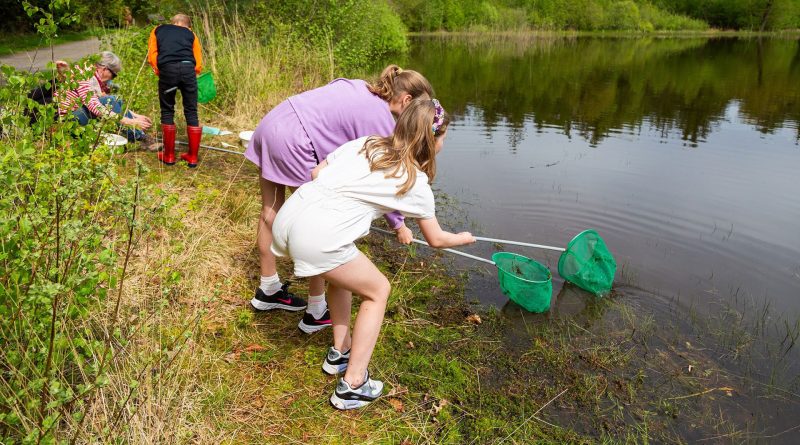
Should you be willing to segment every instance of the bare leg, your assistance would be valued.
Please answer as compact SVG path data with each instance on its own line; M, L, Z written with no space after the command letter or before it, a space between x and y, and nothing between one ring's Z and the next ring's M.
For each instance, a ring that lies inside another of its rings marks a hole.
M309 294L307 295L313 296L320 295L325 292L325 281L323 277L318 275L319 276L314 276L309 278Z
M328 289L327 297L330 303L329 306L333 331L333 345L338 351L345 352L351 348L351 339L349 331L351 318L352 298L352 293L345 289L331 284Z
M257 228L257 243L259 252L260 266L260 272L262 276L271 276L277 273L275 256L270 249L273 238L272 233L272 225L277 213L285 201L285 186L281 184L277 184L259 177L262 202L262 209Z
M378 337L390 291L390 284L388 280L362 252L353 260L321 275L335 287L344 289L361 296L362 300L352 333L351 353L344 379L353 387L361 385ZM340 307L331 311L337 312L340 317L343 312ZM338 307L340 298L330 301Z

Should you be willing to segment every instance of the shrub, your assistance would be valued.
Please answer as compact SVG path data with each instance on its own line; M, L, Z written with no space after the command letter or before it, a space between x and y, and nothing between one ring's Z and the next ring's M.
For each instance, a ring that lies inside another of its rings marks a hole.
M118 242L126 237L117 236L119 225L130 225L135 191L118 179L113 149L102 144L101 131L112 131L113 124L96 121L84 128L71 121L56 121L54 105L40 105L25 97L26 91L46 81L45 74L32 75L16 73L8 67L3 73L10 81L0 92L0 106L11 112L2 116L3 137L0 141L0 244L0 263L4 272L0 280L0 337L4 345L0 363L3 384L0 388L0 443L35 442L50 443L60 424L73 424L82 420L90 398L106 381L107 366L112 356L111 342L121 340L92 321L110 289L116 286L119 273L117 262ZM35 110L40 119L31 127L23 110Z
M255 5L255 14L250 15L250 21L256 26L265 23L290 24L298 42L306 42L310 48L330 48L336 64L348 69L353 69L384 55L407 52L406 29L399 17L394 13L385 1L357 0L328 0L324 1L296 0L287 1L269 0Z
M497 11L497 19L494 23L497 28L504 30L517 30L526 28L528 26L526 14L524 10L511 8L499 8Z
M632 0L625 0L612 3L606 16L607 20L605 28L613 30L633 30L639 28L640 15L638 6Z
M665 30L669 31L686 30L703 30L708 28L707 24L701 20L694 19L680 15L671 13L656 7L649 3L640 4L640 14L642 21L651 23L655 30Z

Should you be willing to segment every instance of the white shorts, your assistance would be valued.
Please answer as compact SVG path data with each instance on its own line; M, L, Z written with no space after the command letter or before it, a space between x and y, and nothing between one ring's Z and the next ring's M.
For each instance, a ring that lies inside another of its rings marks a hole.
M360 254L353 241L368 234L374 212L372 208L360 202L340 196L312 182L303 185L291 195L281 208L273 223L271 251L277 256L290 256L294 262L294 274L299 277L315 276L329 271L356 258Z

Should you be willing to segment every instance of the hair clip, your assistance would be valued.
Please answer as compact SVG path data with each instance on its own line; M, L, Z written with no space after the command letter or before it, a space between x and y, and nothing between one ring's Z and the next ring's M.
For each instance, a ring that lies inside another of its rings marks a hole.
M440 129L444 122L444 116L445 112L439 101L436 99L431 99L434 106L435 111L433 124L432 126L432 130L435 135L439 129Z

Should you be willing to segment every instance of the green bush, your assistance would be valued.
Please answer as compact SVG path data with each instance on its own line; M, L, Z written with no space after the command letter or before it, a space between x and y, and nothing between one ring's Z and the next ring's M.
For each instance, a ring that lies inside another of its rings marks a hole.
M564 5L566 29L585 30L589 31L602 29L606 21L606 12L601 4L593 0L575 0Z
M639 8L632 0L625 0L612 3L606 16L607 18L606 29L617 30L634 30L639 28L640 19Z
M682 30L703 30L708 28L708 24L700 20L694 19L684 16L670 13L662 9L656 7L649 3L645 3L639 6L642 21L652 24L655 30L675 31Z
M79 420L85 413L87 399L104 385L114 332L105 332L93 320L108 292L115 287L119 272L117 261L118 226L130 222L134 191L117 176L114 150L102 143L101 132L114 130L114 123L97 121L82 127L72 120L56 121L54 105L41 106L24 97L28 90L46 81L45 75L20 74L7 67L3 72L9 83L0 92L0 107L7 109L0 121L5 134L0 141L0 248L0 264L4 272L0 280L0 337L4 345L0 361L0 371L4 384L0 386L0 443L51 443L58 425ZM33 110L40 118L36 125L30 126L23 110Z
M28 74L4 66L3 77L8 81L0 90L0 264L4 272L0 277L0 381L0 443L54 443L59 432L75 430L85 417L93 396L108 382L107 375L115 347L126 343L116 325L117 313L102 314L103 302L124 274L117 255L136 232L135 204L141 192L137 181L125 182L118 173L115 158L119 149L104 145L103 132L117 132L115 120L95 120L83 127L71 119L58 119L55 104L41 105L26 97L33 87L49 84L48 73ZM31 14L42 18L37 27L45 39L53 37L62 25L73 25L77 16L54 14L70 4L65 0L54 0L46 7L26 5ZM77 82L67 79L60 88L76 88ZM31 124L29 114L39 117Z
M500 7L497 11L497 18L492 24L497 28L503 30L513 30L524 29L528 27L527 18L525 11L520 9Z
M257 27L266 23L290 25L297 40L305 43L311 48L329 48L337 65L350 69L366 64L384 55L407 52L406 29L402 21L384 1L358 0L327 0L323 1L297 0L286 1L278 0L269 0L256 4L255 13L250 15L250 21Z

